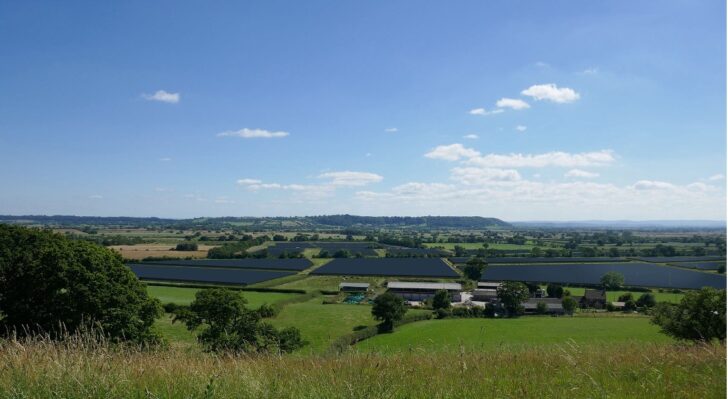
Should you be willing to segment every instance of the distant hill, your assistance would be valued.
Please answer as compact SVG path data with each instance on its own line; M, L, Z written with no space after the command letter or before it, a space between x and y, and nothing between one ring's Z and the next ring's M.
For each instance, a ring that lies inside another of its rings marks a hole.
M449 216L392 217L342 215L330 215L295 217L229 217L178 219L131 217L108 217L53 215L26 215L20 216L0 215L0 223L11 223L60 227L101 226L139 228L153 227L160 228L187 229L195 228L214 229L233 227L251 230L260 229L275 229L298 230L364 228L459 229L470 229L475 230L513 228L510 224L496 218Z
M726 221L714 220L659 220L645 221L623 220L586 220L584 221L532 221L510 222L513 226L521 228L582 228L587 229L591 228L608 229L649 229L660 230L667 229L671 230L678 229L726 229Z

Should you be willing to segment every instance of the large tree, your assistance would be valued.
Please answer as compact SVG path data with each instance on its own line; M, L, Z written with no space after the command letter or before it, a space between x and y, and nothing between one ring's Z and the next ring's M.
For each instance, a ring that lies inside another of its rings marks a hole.
M469 279L476 281L480 279L484 270L486 266L486 262L482 258L474 257L467 261L466 265L463 270L464 275Z
M698 341L709 341L715 339L724 341L726 337L726 290L705 287L700 290L686 293L678 305L661 302L654 308L652 322L660 326L663 332L678 339Z
M18 226L0 225L0 334L13 333L22 334L47 333L52 337L59 337L64 331L74 333L83 328L93 327L97 333L102 333L114 341L129 340L137 342L149 342L157 338L150 330L154 321L161 313L161 306L158 300L149 297L144 286L122 261L119 255L110 250L82 240L72 240L48 230L30 229Z
M387 331L393 330L394 324L397 321L401 320L404 316L407 310L404 304L404 300L398 296L387 292L375 298L372 309L372 314L375 319L381 321L381 326L382 330Z
M528 288L526 285L520 282L505 282L497 288L497 295L508 316L513 316L521 314L523 311L522 303L528 299L530 295Z
M624 285L624 276L617 272L607 272L601 277L600 282L604 289L609 290L616 290L620 288Z

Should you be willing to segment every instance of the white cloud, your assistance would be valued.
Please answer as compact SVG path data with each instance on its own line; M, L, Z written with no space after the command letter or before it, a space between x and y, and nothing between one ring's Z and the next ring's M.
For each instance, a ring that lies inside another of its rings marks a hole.
M393 133L398 132L398 128L394 127L389 127L391 128L385 128L385 132Z
M172 161L172 158L166 157L162 158L160 158L160 161L163 162L167 162Z
M491 111L489 111L484 108L474 108L476 109L471 109L468 114L474 115L483 116L502 113L505 110L501 109L495 109Z
M527 130L527 126L521 125L517 125L514 129L520 132L525 132Z
M540 154L489 154L481 156L471 156L465 163L476 166L494 168L513 168L526 167L533 168L556 167L573 167L600 166L610 164L616 160L612 150L602 150L598 151L581 153L551 152Z
M377 174L366 172L342 171L337 172L329 172L320 174L318 177L322 179L331 179L330 184L337 186L361 186L382 181L383 177Z
M451 170L451 179L465 185L480 185L496 181L516 181L521 180L521 176L517 170L513 169L484 168L466 167L457 167L452 169Z
M536 66L542 68L546 68L551 66L548 63L540 61L539 61L535 63Z
M536 100L546 100L558 103L569 103L577 100L581 97L577 92L570 88L558 88L554 83L548 84L534 85L522 91L520 94L534 98Z
M464 147L462 144L457 143L449 145L443 145L439 146L424 155L426 157L436 159L441 159L451 161L457 161L463 157L468 158L475 157L481 154L478 151Z
M180 93L171 93L164 90L159 90L153 94L142 94L143 98L149 101L155 101L175 104L179 102L181 97Z
M641 180L630 186L636 190L671 190L676 188L676 186L672 184L667 182L646 180Z
M496 106L500 108L510 108L514 110L518 110L527 109L531 106L526 102L522 100L518 99L506 98L502 98L496 102Z
M722 174L716 174L714 175L709 177L708 180L713 181L724 180L725 178L726 177Z
M599 176L599 174L594 172L591 172L579 169L572 169L567 172L566 172L564 176L566 177L583 178L595 178Z
M463 136L463 138L468 139L474 140L479 138L479 136L475 134L470 134Z
M92 199L103 199L103 196L98 194L93 194L95 195L91 195L87 198Z
M237 131L228 131L216 134L219 137L230 137L253 138L278 138L285 137L289 135L289 133L284 131L270 131L262 129L254 129L244 128Z
M237 184L242 185L249 185L258 184L262 183L262 181L257 179L245 178L243 179L241 179L237 180Z

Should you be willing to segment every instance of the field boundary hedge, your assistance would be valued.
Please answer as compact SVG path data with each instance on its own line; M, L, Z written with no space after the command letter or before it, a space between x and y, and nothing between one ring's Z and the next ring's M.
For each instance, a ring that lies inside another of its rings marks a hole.
M381 332L378 325L374 325L362 329L342 336L334 340L326 352L328 354L340 354L346 351L353 345L366 339L371 338L381 333L391 333L389 332ZM429 312L427 313L413 314L407 315L401 320L394 323L394 328L407 324L432 319L433 315Z

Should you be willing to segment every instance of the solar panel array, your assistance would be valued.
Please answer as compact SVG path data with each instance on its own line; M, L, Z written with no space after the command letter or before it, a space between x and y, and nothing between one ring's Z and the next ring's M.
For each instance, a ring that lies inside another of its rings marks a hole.
M550 283L583 284L599 284L602 276L608 272L616 272L622 274L625 279L625 285L632 286L696 289L706 286L726 289L726 275L713 274L640 262L638 263L613 263L538 265L498 265L486 267L481 280L492 281L517 281Z
M725 267L726 263L725 261L718 261L716 262L673 262L669 263L670 265L687 268L706 270L718 270L721 266Z
M309 248L319 248L332 254L338 251L343 250L349 251L352 254L360 253L364 256L376 256L378 255L374 248L377 244L369 242L279 242L274 245L267 248L268 255L276 257L285 252L292 254L298 254Z
M247 285L290 275L295 272L285 271L251 270L247 269L221 268L181 266L142 264L129 264L128 267L141 279L148 280L190 282L213 283L243 285Z
M639 257L635 259L647 262L659 263L686 262L716 261L725 261L726 258L723 256L676 256L672 257Z
M460 276L439 258L343 258L339 259L335 259L310 273L316 275L351 275L374 276L400 276L423 277L458 277Z
M617 257L542 257L538 258L528 257L495 257L483 259L490 264L515 264L520 263L524 264L535 263L584 263L607 262L624 262L628 259ZM450 260L454 263L466 263L471 257L451 257Z
M169 265L197 267L231 268L248 269L294 270L295 271L301 271L313 265L308 259L302 258L283 259L267 258L246 258L244 259L210 259L154 261L144 262L144 264Z

